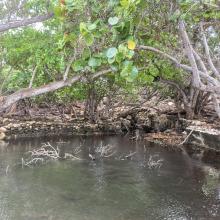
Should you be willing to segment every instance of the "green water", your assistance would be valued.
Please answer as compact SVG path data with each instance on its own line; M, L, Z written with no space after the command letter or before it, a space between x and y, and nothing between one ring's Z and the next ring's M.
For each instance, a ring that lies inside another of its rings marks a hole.
M171 220L182 219L220 219L220 180L208 172L207 166L192 160L180 153L170 152L156 146L152 147L140 142L129 141L128 138L109 136L111 137L75 137L71 139L57 138L52 140L38 139L32 140L14 141L6 145L1 142L0 151L0 220L115 220L122 220L167 219ZM21 158L28 156L24 153L39 146L47 141L54 145L58 145L63 152L69 152L81 144L81 151L78 156L84 160L78 161L58 161L32 168L22 168L20 164ZM113 157L91 161L88 154L93 153L95 148L101 144L114 146L117 152ZM164 161L160 168L149 167L148 163L150 156ZM137 153L129 160L124 157L133 151Z

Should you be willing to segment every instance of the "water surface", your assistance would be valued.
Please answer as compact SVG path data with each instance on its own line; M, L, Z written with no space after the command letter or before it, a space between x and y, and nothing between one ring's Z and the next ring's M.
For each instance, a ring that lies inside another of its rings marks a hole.
M58 138L51 140L42 139L13 141L7 145L0 143L0 220L7 220L121 220L167 219L171 220L178 219L220 219L220 182L211 168L188 158L180 153L166 150L157 146L153 147L144 143L131 141L127 138L111 136L97 137L75 137L71 139ZM75 147L82 145L79 155L83 160L79 161L58 161L31 168L21 168L21 157L27 157L26 152L34 148L40 147L42 143L48 141L54 146L58 145L63 152L71 152ZM88 155L94 153L94 149L102 144L114 146L117 152L112 157L91 161ZM156 168L148 166L149 158L155 161L160 159L162 166ZM132 158L126 160L126 155L137 152Z

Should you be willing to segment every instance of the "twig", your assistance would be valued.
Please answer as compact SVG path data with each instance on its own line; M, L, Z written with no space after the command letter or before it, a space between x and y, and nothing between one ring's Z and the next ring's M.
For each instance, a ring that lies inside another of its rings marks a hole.
M35 66L31 79L29 84L29 88L32 88L33 83L37 70L38 66L36 64L36 68Z
M152 154L149 159L147 164L149 169L155 168L159 168L159 170L162 165L163 159L155 160L152 158L158 155L156 155L152 156Z
M192 130L191 131L184 140L184 141L179 144L178 145L178 146L182 146L186 141L187 143L187 141L194 131L194 129Z
M69 63L67 66L63 76L63 79L64 81L67 80L68 76L71 66L75 59L76 57L74 52L74 55L70 58Z
M110 154L103 157L107 158L113 156L116 152L117 151L114 151Z
M196 137L195 133L193 136L196 140L200 142L200 143L193 142L196 144L204 147L208 147L207 146L205 143L205 141L200 132L198 137L197 135Z
M135 155L137 152L130 152L130 154L126 155L125 158L128 159Z

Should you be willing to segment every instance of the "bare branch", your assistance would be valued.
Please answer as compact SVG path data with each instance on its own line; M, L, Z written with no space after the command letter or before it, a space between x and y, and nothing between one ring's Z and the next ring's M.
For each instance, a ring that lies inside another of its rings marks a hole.
M105 69L107 70L102 70L96 73L92 76L92 79L95 79L99 77L108 73L112 72L112 70L110 69Z
M198 53L193 49L193 53L195 57L195 58L198 62L203 72L207 74L208 75L209 75L208 71L204 63Z
M82 74L73 77L65 81L63 80L50 83L46 85L41 86L37 88L28 88L22 89L12 94L5 97L0 97L2 101L0 108L0 112L2 112L13 104L22 99L36 96L50 92L52 92L65 87L70 86L74 83L80 81L86 81L86 77ZM93 75L92 74L92 79L95 79L112 71L111 69L106 69L108 70L102 70Z
M208 60L209 65L214 74L218 79L220 78L220 74L219 72L214 65L212 61L208 44L205 34L203 27L203 24L200 24L200 26L202 37L203 43L205 50L206 55Z
M188 72L192 73L193 71L192 67L181 63L175 58L172 56L156 48L148 46L140 45L138 48L142 50L148 50L157 53L170 60L175 66L184 70ZM204 71L199 71L199 73L203 79L204 78L208 82L213 85L216 86L219 84L217 80L203 72ZM220 89L218 88L217 88L215 89Z
M38 22L42 22L48 20L54 16L54 14L53 13L49 13L47 14L38 16L30 18L27 18L19 21L9 22L10 23L0 25L0 32L4 32L8 30L17 28L27 26L31 24L37 23Z
M200 78L199 72L194 55L193 54L193 49L191 44L187 33L185 27L185 25L183 20L180 20L179 24L179 28L180 32L183 42L184 47L186 51L186 54L191 65L192 69L193 76L192 81L194 87L199 88L202 84Z
M172 81L168 80L161 79L160 81L163 83L169 84L170 85L176 88L181 94L183 98L184 103L188 103L188 99L184 91L182 90L178 84Z
M194 129L192 130L191 131L183 141L179 144L177 145L180 146L181 146L188 141L189 137L191 136L194 131Z
M38 66L37 65L34 69L31 79L29 84L29 88L32 88L33 83L37 70Z
M70 59L69 63L66 68L63 78L64 81L67 80L68 76L71 66L75 59L75 53Z

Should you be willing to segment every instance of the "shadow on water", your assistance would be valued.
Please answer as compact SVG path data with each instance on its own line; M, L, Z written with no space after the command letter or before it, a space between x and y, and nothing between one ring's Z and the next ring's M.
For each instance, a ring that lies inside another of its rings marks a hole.
M158 146L150 147L143 143L130 141L126 138L114 136L90 136L88 137L75 137L71 139L59 137L51 139L26 139L18 141L12 141L6 145L0 145L0 220L7 220L80 220L111 220L176 219L220 219L220 190L219 171L195 161L177 152L168 151ZM21 168L19 164L27 151L39 147L42 143L48 141L53 145L58 145L63 152L71 152L75 147L82 145L79 155L83 160L79 161L55 161L44 165L31 168ZM96 147L101 144L114 146L117 152L111 157L92 161L88 155L95 152ZM161 161L161 166L155 166L153 162ZM125 157L133 152L137 152L131 157Z

